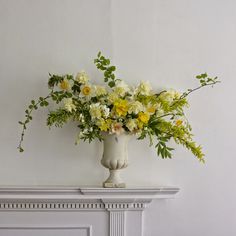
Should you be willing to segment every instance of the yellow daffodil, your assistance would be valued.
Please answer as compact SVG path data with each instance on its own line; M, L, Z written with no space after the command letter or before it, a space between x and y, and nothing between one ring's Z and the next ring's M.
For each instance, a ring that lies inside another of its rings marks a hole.
M115 101L114 104L114 109L116 113L120 116L126 116L126 115L128 111L128 101L121 99L119 99Z
M138 120L145 124L147 124L150 118L150 115L148 113L144 112L139 112L138 116Z

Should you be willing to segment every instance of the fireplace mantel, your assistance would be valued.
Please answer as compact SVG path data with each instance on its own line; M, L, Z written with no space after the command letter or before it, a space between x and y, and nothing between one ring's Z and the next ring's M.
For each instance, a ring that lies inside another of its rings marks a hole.
M8 230L8 235L25 235L32 230L38 231L35 235L45 235L46 231L56 230L62 235L66 235L69 233L65 230L74 230L75 235L91 235L106 236L104 235L117 236L131 235L142 236L142 213L146 206L154 199L165 199L172 198L180 189L173 187L156 187L134 188L115 189L92 187L73 187L53 186L39 187L0 187L0 234ZM57 225L53 222L50 223L51 218L46 213L51 212L57 217L63 218L63 214L71 212L71 216L67 214L63 225ZM49 217L45 224L44 220L36 224L38 216L37 211L41 214L45 213L44 218ZM24 216L26 219L30 213L32 224L28 222L24 222ZM70 217L73 218L77 217L77 223L71 225ZM84 214L90 214L85 224L79 222L84 222ZM14 214L7 220L3 215L7 213ZM105 224L102 226L98 219L104 219ZM19 220L15 219L18 215L23 223L19 224ZM101 233L104 227L104 234ZM87 225L85 228L83 224Z

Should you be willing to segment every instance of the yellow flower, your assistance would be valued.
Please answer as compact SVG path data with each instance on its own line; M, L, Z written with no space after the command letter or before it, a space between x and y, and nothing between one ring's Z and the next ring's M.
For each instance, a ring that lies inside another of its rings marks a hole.
M63 90L69 90L70 89L70 85L68 80L63 80L59 85L59 87Z
M175 122L176 126L178 126L182 125L183 121L179 119L180 120L176 120Z
M120 116L125 116L127 114L128 110L128 103L127 101L122 99L119 99L115 101L114 104L114 109L116 113Z
M153 106L151 106L147 108L147 112L151 114L154 114L156 110L157 109Z
M111 119L106 119L108 120L101 119L100 121L99 119L99 124L98 125L101 131L108 131L110 128L112 121Z
M147 124L150 118L150 115L147 113L143 112L139 112L138 116L138 120L145 124Z

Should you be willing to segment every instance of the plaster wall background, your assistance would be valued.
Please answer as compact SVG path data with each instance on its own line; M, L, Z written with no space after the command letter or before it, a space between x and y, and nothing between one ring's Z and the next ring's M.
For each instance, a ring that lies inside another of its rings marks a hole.
M117 65L117 74L131 84L136 84L141 80L149 80L154 88L175 88L181 91L196 86L195 75L206 71L211 75L220 77L222 83L213 89L209 88L198 92L189 98L191 106L187 113L192 125L196 140L203 145L207 160L205 165L199 164L192 155L181 147L176 147L173 160L163 160L157 157L154 149L148 147L148 141L143 142L131 140L129 148L130 165L123 173L123 177L130 186L142 186L171 185L180 187L181 191L175 200L154 202L145 212L144 233L148 236L164 235L168 236L223 235L232 236L236 235L236 190L235 153L236 109L235 81L236 41L236 2L232 0L223 1L219 0L169 0L125 1L99 0L40 1L20 0L0 0L0 107L1 111L0 122L0 185L99 185L108 174L100 164L102 146L100 142L74 144L77 131L74 124L70 124L61 129L53 129L49 131L45 124L47 109L37 111L25 137L25 153L19 154L16 149L21 129L16 122L24 117L24 109L29 99L38 97L47 93L47 84L48 73L75 73L84 68L94 81L101 81L101 75L92 63L99 49Z

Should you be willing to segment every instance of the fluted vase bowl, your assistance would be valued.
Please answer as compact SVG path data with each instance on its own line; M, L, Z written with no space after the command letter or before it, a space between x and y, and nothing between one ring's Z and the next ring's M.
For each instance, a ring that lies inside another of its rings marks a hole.
M126 185L122 180L120 176L120 170L126 168L128 165L128 143L131 136L130 134L124 133L117 135L119 134L110 134L106 133L102 135L104 139L103 142L103 154L102 158L101 163L104 167L109 169L110 174L106 181L103 183L103 187L108 188L124 188L127 186Z

